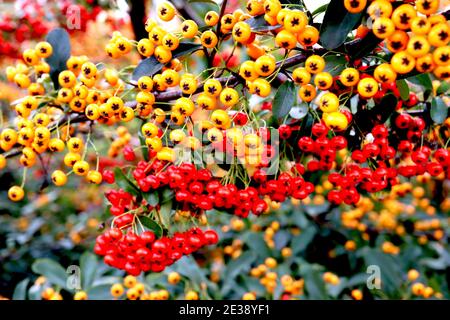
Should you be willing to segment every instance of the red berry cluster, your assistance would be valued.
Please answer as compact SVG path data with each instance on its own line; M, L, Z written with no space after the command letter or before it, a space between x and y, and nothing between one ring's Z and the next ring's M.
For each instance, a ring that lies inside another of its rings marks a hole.
M132 195L122 190L111 190L105 193L105 195L108 200L111 204L110 211L111 214L116 217L114 220L114 225L119 228L122 228L131 225L134 219L133 213L127 213L137 206L134 202ZM102 175L105 177L105 174Z
M313 172L320 170L330 171L336 158L337 151L344 149L347 145L347 141L345 137L341 136L335 136L331 138L327 137L329 130L322 122L312 125L312 134L315 139L305 136L301 137L298 142L299 149L307 154L312 154L318 159L313 159L307 163L307 170Z
M361 150L353 150L351 157L354 162L345 166L345 170L343 174L335 173L330 173L328 177L328 181L338 188L329 192L327 196L329 201L337 206L343 202L349 205L358 203L360 196L359 189L371 193L378 192L398 183L397 177L398 173L396 169L388 166L385 161L395 158L396 154L396 150L389 144L388 137L388 129L383 125L377 125L372 130L373 142L366 143ZM377 168L375 169L360 166L365 163L370 163Z
M406 130L406 136L407 140L404 141L410 141L415 142L420 140L422 136L422 133L426 126L425 122L422 118L418 117L413 117L406 113L402 113L395 118L395 126L400 130Z
M104 257L104 262L108 265L123 270L132 275L136 276L143 272L160 272L180 259L185 255L189 255L207 245L212 245L218 243L218 236L216 232L212 230L208 230L204 231L199 228L193 228L185 232L177 232L171 237L166 236L156 239L155 234L150 231L145 231L139 235L130 231L125 234L118 228L114 228L109 230L97 237L94 249L95 253Z

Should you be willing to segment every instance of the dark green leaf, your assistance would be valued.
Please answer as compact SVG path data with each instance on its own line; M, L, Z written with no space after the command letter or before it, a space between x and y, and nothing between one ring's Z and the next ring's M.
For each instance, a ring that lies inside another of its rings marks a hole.
M60 72L67 69L66 61L70 58L71 52L71 47L69 35L65 29L61 28L56 28L49 32L46 37L46 41L52 45L53 51L52 55L45 60L50 65L50 75L53 82L55 88L59 88L58 77Z
M301 104L301 105L293 107L290 111L289 114L293 119L298 119L296 120L303 119L308 113L308 104L304 103Z
M120 188L135 195L141 194L139 189L124 173L121 168L116 167L114 170L115 181Z
M81 280L82 289L85 291L89 290L93 283L95 279L95 277L97 270L98 264L96 256L90 252L86 251L80 258Z
M319 7L315 10L312 12L312 16L314 17L326 11L328 6L328 4L325 4Z
M149 193L146 193L144 196L148 204L154 207L159 203L159 194L157 192L153 191Z
M296 101L296 92L294 82L286 81L279 87L274 99L272 107L273 113L277 118L282 118L288 114L290 110L294 105Z
M32 271L37 274L41 275L47 278L48 281L53 284L66 289L67 276L68 276L64 268L58 263L50 259L45 258L43 259L39 259L35 261L32 265Z
M327 299L327 293L324 281L323 281L320 270L316 266L310 265L301 266L300 271L304 279L305 283L305 288L307 295L309 299Z
M156 237L159 238L162 236L162 231L163 233L162 227L156 222L152 219L146 216L140 216L139 219L143 226L154 232Z
M430 77L429 74L420 74L415 76L407 78L407 82L408 81L412 83L423 87L427 90L431 91L433 88L432 82Z
M404 101L405 101L409 100L409 96L410 92L409 87L406 81L404 80L397 80L397 82L396 83L399 90L401 99Z
M174 191L168 188L167 188L162 191L160 196L161 202L161 203L165 203L172 200L174 197Z
M437 95L447 94L449 92L450 88L450 82L444 81L442 81L442 82L436 91Z
M249 246L250 250L254 252L261 257L266 257L271 256L271 252L269 248L264 240L263 235L262 233L249 233L246 239L245 238L245 243Z
M281 25L277 25L273 26L269 25L265 19L264 20L264 15L260 15L260 16L253 17L245 21L251 28L253 32L260 32L273 30L277 29L281 27Z
M325 57L326 66L324 70L325 71L330 73L331 75L336 76L340 74L345 68L347 62L344 56L342 55L329 55Z
M27 287L29 283L30 279L26 278L25 279L18 283L14 290L12 298L14 300L26 300L27 292Z
M163 64L159 63L156 58L152 56L140 62L133 72L132 79L136 81L141 77L146 75L148 76L152 76L158 72L163 68ZM194 52L201 49L202 47L200 44L181 42L178 48L172 52L172 57L173 59L185 56Z
M160 213L164 229L165 227L167 230L170 224L170 217L171 219L172 209L173 205L172 200L169 200L164 203L161 204L160 209Z
M304 230L300 233L300 235L294 237L291 242L291 247L294 255L296 255L306 249L313 239L317 232L317 228L313 226L309 226Z
M402 279L402 271L401 266L398 259L393 256L383 253L376 249L365 247L367 248L362 249L361 253L365 261L366 267L371 266L376 266L379 268L381 275L381 290L388 293L393 294L401 287Z
M104 285L100 285L93 287L87 291L87 293L89 300L109 300L112 298L111 293L111 285L109 284L102 284Z
M344 6L342 0L331 0L327 8L320 32L321 45L327 49L332 50L338 47L344 43L350 31L354 29L361 20L363 13L353 14L348 12Z
M448 110L449 108L445 103L440 97L437 97L433 99L430 112L431 119L436 123L438 124L442 124L444 122L448 115Z

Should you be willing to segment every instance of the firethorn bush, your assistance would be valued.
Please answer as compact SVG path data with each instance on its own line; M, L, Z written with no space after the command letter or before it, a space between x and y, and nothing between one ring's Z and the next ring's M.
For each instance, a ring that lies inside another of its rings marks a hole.
M29 192L49 193L58 188L68 188L75 203L95 184L105 199L86 212L93 216L70 235L76 247L85 239L94 243L92 253L75 250L67 261L80 261L82 285L72 297L77 300L102 298L159 299L240 298L244 299L337 298L448 298L448 229L450 161L449 149L450 25L439 0L394 1L382 0L333 0L311 12L303 1L249 0L244 6L231 9L226 0L219 4L204 4L202 20L182 16L172 2L159 3L155 17L144 22L148 37L134 40L114 31L104 50L108 57L105 61L92 61L89 57L72 55L69 35L62 28L49 31L45 40L23 51L22 60L6 68L6 79L23 90L25 96L11 103L11 114L3 121L0 139L0 168L21 167L22 181L7 186L7 197L18 206L30 201ZM15 298L60 299L68 293L65 271L60 263L47 259L37 259L31 271L40 275L29 289L27 279L15 289ZM116 68L114 63L135 52L143 58L138 64ZM374 281L375 290L366 286L370 266L379 267L382 276ZM8 230L27 228L29 219ZM14 205L5 199L4 210ZM94 215L102 205L106 213Z

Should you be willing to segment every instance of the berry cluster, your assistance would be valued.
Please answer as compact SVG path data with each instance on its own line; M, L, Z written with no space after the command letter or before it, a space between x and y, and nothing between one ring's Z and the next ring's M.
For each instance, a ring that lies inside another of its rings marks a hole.
M212 230L208 230L204 231L198 228L193 228L185 232L175 232L172 237L165 236L157 239L152 231L145 231L140 234L129 232L125 234L118 228L114 228L107 231L103 234L97 237L94 250L96 254L103 256L105 263L116 268L124 270L130 274L136 276L143 272L160 272L181 258L185 255L189 255L207 245L212 245L218 243L218 236L216 232Z
M335 136L331 138L327 137L329 130L323 123L317 123L312 126L312 134L316 139L306 136L299 138L298 145L301 151L307 154L312 154L319 159L314 159L308 162L307 167L308 171L314 172L320 170L330 171L336 158L336 152L345 149L347 146L347 141L345 137L341 136Z

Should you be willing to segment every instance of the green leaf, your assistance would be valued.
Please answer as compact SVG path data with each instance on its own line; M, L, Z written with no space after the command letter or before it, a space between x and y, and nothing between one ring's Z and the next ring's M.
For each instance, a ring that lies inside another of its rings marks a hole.
M345 68L347 62L344 56L345 55L329 55L325 57L326 66L324 70L325 72L329 72L332 76L336 76L340 74Z
M344 6L342 0L331 0L327 8L320 32L320 37L322 46L329 50L335 49L344 43L350 31L354 29L361 20L363 13L353 14L348 12Z
M294 82L286 81L279 87L277 92L274 98L272 108L273 114L278 118L282 118L287 115L295 103L296 101L296 92Z
M66 61L70 58L71 52L71 47L69 35L65 29L61 28L56 28L49 32L46 37L46 41L50 43L52 47L53 51L51 56L45 59L50 67L50 76L53 82L55 89L59 88L58 76L60 72L67 69Z
M53 284L66 289L67 274L64 268L58 263L50 259L44 258L43 259L39 259L35 261L32 265L32 271L37 274L41 275L47 278L48 281Z
M308 298L316 300L319 299L327 299L327 292L325 284L322 278L320 269L316 266L312 265L304 265L300 267L300 272L304 278L305 284L305 289L307 293Z
M449 92L450 88L450 82L444 81L443 81L438 88L436 92L438 96L439 95L446 94ZM431 80L430 81L431 83Z
M124 173L121 168L117 167L114 170L115 181L120 188L135 195L141 194L139 189Z
M146 193L144 196L147 201L147 203L153 207L155 207L159 202L159 194L157 192L153 191L154 192Z
M430 74L422 74L407 78L407 82L408 81L412 83L423 87L427 90L432 91L433 87L431 79L429 75Z
M163 232L162 228L159 224L149 217L145 216L140 216L139 219L143 226L150 230L154 232L156 237L159 238L161 237Z
M430 113L431 118L434 122L438 124L442 124L446 119L448 115L448 110L449 108L445 103L442 98L438 97L437 97L432 100L432 101Z
M40 300L42 299L41 292L43 291L43 287L42 287L38 285L33 285L29 288L28 293L28 299L31 300Z
M289 114L293 119L298 119L296 120L303 119L308 113L308 109L309 111L308 104L306 103L302 103L301 105L293 107L290 111Z
M381 291L386 292L390 294L394 294L401 287L403 274L401 266L398 259L393 256L383 253L376 249L372 248L364 247L360 252L364 259L366 266L370 266L371 265L379 267L381 275Z
M98 264L97 257L89 251L85 251L87 252L83 253L80 259L81 278L81 282L82 288L85 291L89 290L91 287L95 279L96 271L97 273Z
M325 4L319 7L315 10L312 12L312 16L315 17L320 14L326 11L328 6L328 4Z
M162 221L163 226L166 230L170 224L170 220L172 212L172 209L173 205L172 200L169 200L161 204L160 209L160 213Z
M146 75L149 76L153 76L162 69L164 65L158 62L155 57L152 56L140 62L133 72L132 79L136 81L141 77ZM172 51L172 57L173 59L185 56L194 52L201 49L203 47L199 44L185 42L181 42L176 50Z
M277 29L281 27L281 25L276 24L278 25L273 26L269 25L265 19L264 20L264 15L259 15L261 16L256 16L249 19L245 21L251 28L252 32L261 32L273 30Z
M162 191L160 197L162 205L163 204L169 201L173 201L172 200L174 197L175 196L174 191L169 188L167 188Z
M244 240L250 249L250 250L254 252L261 257L266 257L271 256L271 251L264 240L263 235L262 233L255 233L251 232L253 233L249 233L245 240Z
M401 99L404 101L405 101L409 100L409 96L410 92L409 87L406 81L404 80L397 80L396 83L399 90Z
M14 300L26 300L27 292L27 287L30 281L28 278L25 278L25 279L18 283L14 290L12 298Z
M294 255L296 255L306 249L313 239L317 232L317 230L314 226L310 226L303 230L300 234L300 235L294 237L291 242L291 247Z
M88 299L91 300L110 300L112 299L111 290L111 285L109 284L105 284L103 285L99 285L91 288L87 291Z

